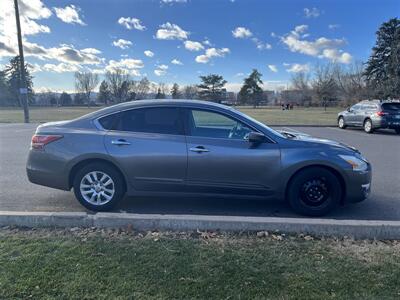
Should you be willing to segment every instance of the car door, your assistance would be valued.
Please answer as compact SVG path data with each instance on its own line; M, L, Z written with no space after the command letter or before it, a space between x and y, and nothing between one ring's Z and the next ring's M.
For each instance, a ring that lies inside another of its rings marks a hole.
M108 124L111 128L106 135L104 140L105 146L110 155L114 158L127 175L129 181L135 190L140 191L176 191L182 188L186 176L187 158L187 154L186 141L183 132L183 126L180 109L176 107L147 107L128 110L108 117L109 119L99 120L105 124L114 122L112 125Z
M350 108L346 115L346 120L345 120L347 124L352 125L357 125L357 116L361 107L361 104L357 104L350 107Z
M233 117L220 112L204 109L188 109L186 111L186 125L188 156L187 186L189 191L217 194L237 194L263 196L273 196L278 182L277 177L280 170L280 146L272 141L255 146L250 144L246 139L249 133L256 130Z
M368 105L366 104L360 104L360 105L357 111L356 110L355 118L354 123L355 121L355 125L360 126L364 125L363 124L364 119L365 119L368 108Z

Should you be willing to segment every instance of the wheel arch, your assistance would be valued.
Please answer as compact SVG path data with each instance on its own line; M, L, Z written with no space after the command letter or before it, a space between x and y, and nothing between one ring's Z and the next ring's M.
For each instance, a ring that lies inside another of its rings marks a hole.
M305 170L310 168L317 167L323 168L333 173L338 179L340 183L342 189L342 193L341 197L340 204L343 205L345 201L346 190L346 186L345 181L343 176L338 170L333 167L322 164L312 164L304 166L303 166L297 169L292 173L287 182L284 195L285 199L287 199L287 194L290 187L290 185L292 181L295 177L296 175Z
M127 186L127 181L125 176L121 169L115 164L112 162L106 159L102 158L88 158L80 161L74 164L71 169L68 176L68 186L71 190L75 176L80 169L89 164L96 163L100 163L105 164L115 169L121 176L123 180L124 191L127 191L128 185Z

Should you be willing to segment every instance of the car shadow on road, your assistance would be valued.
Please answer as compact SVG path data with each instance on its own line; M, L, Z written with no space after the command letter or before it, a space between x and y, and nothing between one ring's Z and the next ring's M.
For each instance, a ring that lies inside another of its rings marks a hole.
M396 136L400 136L394 130L390 129L378 129L374 130L372 134L366 134L362 128L351 127L347 127L346 130L348 130L356 132L364 133L369 136L370 135L381 135Z
M248 199L211 198L189 197L125 197L114 211L117 212L138 213L151 214L180 214L213 215L248 216L267 216L272 217L295 216L288 205L284 201L278 200Z

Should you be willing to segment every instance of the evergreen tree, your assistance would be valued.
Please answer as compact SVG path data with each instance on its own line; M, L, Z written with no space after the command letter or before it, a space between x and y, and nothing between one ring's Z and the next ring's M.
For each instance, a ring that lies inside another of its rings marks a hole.
M9 64L5 67L5 72L7 79L7 83L9 90L10 95L14 105L21 105L19 101L19 95L21 73L20 70L20 59L18 55L10 60ZM33 78L30 74L28 67L28 64L25 64L25 72L26 86L28 93L27 95L28 99L28 103L33 103L34 99L33 85L32 78Z
M173 99L179 99L181 97L181 93L179 89L179 85L176 83L174 83L172 88L171 90L171 94Z
M10 103L10 98L11 98L9 94L9 89L7 80L6 73L5 71L0 71L0 104L1 106L5 106L15 104L11 102Z
M248 77L244 79L244 83L239 93L240 102L241 101L245 103L250 102L252 103L254 108L258 106L260 101L262 97L263 89L258 85L262 85L263 83L261 79L262 74L260 73L255 69L254 68L252 72Z
M70 106L72 103L72 99L70 95L71 94L69 94L65 92L64 92L60 95L59 102L61 106Z
M99 94L98 92L97 99L98 101L107 105L109 100L111 99L111 93L108 85L106 81L107 80L103 80L100 85L99 90Z
M166 97L165 93L160 89L162 88L158 88L157 93L155 97L157 99L165 99Z
M382 24L378 31L376 32L377 38L376 43L372 50L372 53L367 63L365 74L369 87L376 92L374 96L382 99L391 98L400 98L400 19L394 18Z
M74 96L74 101L73 101L75 105L83 105L86 99L85 95L81 93L76 93Z
M206 100L212 101L220 103L223 97L225 91L224 86L227 82L228 81L224 80L222 76L215 74L209 74L211 75L204 76L200 76L202 83L197 86L199 90L198 89L198 94L201 99Z

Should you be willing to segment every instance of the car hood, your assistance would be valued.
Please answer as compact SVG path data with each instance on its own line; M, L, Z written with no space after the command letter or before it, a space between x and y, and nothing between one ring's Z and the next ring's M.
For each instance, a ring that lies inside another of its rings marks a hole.
M339 142L332 140L314 137L308 134L300 132L289 131L283 130L279 130L279 132L286 136L290 139L305 142L315 143L325 145L341 148L359 153L360 153L359 150L352 146Z

